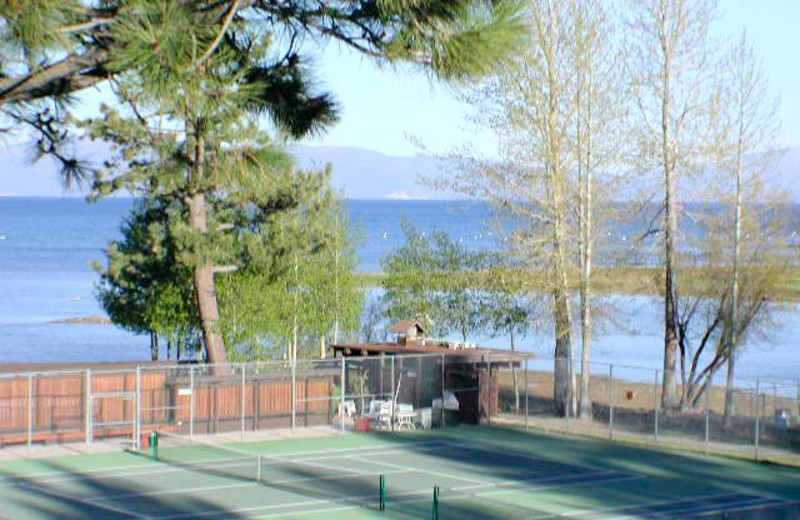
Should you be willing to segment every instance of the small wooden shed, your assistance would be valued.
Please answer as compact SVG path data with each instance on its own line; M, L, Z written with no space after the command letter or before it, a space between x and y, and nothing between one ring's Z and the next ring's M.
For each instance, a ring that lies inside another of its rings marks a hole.
M396 334L396 340L397 344L405 344L419 341L425 333L425 330L422 323L417 320L403 320L392 325L389 330L391 332Z
M381 364L385 364L391 357L395 357L397 370L404 366L410 365L419 366L420 372L426 372L416 381L421 381L428 377L443 379L444 389L453 392L459 401L460 419L461 423L476 424L483 422L499 411L500 374L513 368L520 369L525 361L533 357L532 353L473 346L466 347L464 343L427 339L418 341L406 342L331 345L335 357L347 357L362 358L374 356L382 359ZM425 391L405 388L410 393L404 396L408 401L417 402L417 406L430 406L424 399ZM421 360L436 358L440 355L440 365L428 364L439 368L440 374L429 374ZM400 323L416 328L414 321ZM418 356L426 353L431 356Z

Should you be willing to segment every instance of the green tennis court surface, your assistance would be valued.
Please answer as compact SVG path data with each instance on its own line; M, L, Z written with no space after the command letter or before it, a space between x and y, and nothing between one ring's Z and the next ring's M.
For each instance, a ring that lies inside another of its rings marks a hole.
M164 436L155 461L150 452L102 454L0 463L0 517L8 519L127 519L254 518L391 519L432 518L433 488L439 486L439 518L444 520L572 518L583 519L685 518L698 519L800 519L800 509L792 500L800 497L800 470L727 459L662 452L601 441L554 436L488 427L462 427L444 431L391 434L362 434L218 446L192 443ZM380 510L380 475L386 482L386 510Z

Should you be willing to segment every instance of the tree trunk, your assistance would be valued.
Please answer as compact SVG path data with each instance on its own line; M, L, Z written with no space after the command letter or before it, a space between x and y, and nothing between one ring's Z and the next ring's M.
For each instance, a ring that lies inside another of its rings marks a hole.
M662 73L663 88L662 95L662 127L661 152L664 170L665 192L665 224L664 228L665 240L665 332L664 368L661 407L671 411L678 407L676 361L679 339L677 308L677 284L675 268L675 240L677 232L676 195L677 184L675 178L673 152L671 147L670 128L671 103L670 90L671 61L669 52L665 49L665 60Z
M580 400L580 408L579 413L581 419L592 419L592 405L590 393L590 385L591 369L590 365L591 351L591 333L592 321L590 304L589 300L590 280L590 251L584 250L584 263L581 284L580 306L582 343L581 359Z
M159 349L158 334L151 331L150 334L151 361L158 361L160 354Z
M194 268L194 280L207 357L208 362L212 364L226 364L228 360L223 338L218 332L219 313L214 280L214 267L210 265L199 265ZM207 211L204 193L196 193L189 198L189 213L191 228L207 233Z
M737 142L736 189L734 235L734 251L729 323L730 331L728 335L729 340L728 349L728 361L724 410L724 424L729 425L734 413L735 383L735 365L738 352L739 302L739 289L741 250L741 226L743 198L742 189L742 157L743 141L742 137L744 132L742 112L740 110L739 129L739 138Z
M581 358L580 398L579 417L583 419L592 419L592 406L590 392L590 384L591 370L590 366L591 352L591 336L592 320L590 299L592 264L592 193L591 154L591 132L589 126L585 135L578 141L578 165L580 181L579 191L580 219L580 264L581 269L580 282L580 311L582 343ZM579 92L578 101L578 122L579 128L578 135L581 136L580 128L582 124L581 117L581 97ZM584 158L582 147L585 138L587 150ZM591 111L591 102L588 109Z
M518 379L518 373L516 365L512 364L512 373L513 387L515 398L515 413L519 414L520 408L520 397ZM512 324L510 331L510 348L512 352L515 351L514 333L514 329Z
M571 406L572 396L572 389L571 348L571 320L569 314L568 295L560 290L556 290L553 295L555 315L555 350L554 383L554 397L556 412L560 415L572 414Z
M548 186L553 223L552 236L555 287L553 291L555 324L554 399L557 413L565 416L574 415L574 392L573 353L571 340L572 322L567 268L569 264L566 248L566 177L562 164L562 159L560 107L558 95L561 90L557 57L558 35L560 21L556 12L548 17L548 41L544 48L547 65L547 90L548 94L546 131L548 135L547 142L547 164Z

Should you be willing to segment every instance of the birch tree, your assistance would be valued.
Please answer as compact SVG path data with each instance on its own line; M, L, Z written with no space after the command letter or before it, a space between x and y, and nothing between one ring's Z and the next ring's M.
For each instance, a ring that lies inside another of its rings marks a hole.
M676 366L678 349L681 342L677 302L679 291L678 274L679 208L678 179L707 160L705 144L708 139L708 107L712 105L713 91L710 79L715 71L711 58L713 53L708 29L715 15L716 0L631 0L628 28L632 43L631 47L633 82L639 118L638 142L642 169L660 172L663 189L663 206L661 231L663 236L664 295L664 364L661 401L664 408L675 409L679 404Z
M441 183L470 195L487 199L495 206L501 216L510 216L516 225L511 230L505 229L507 252L528 275L537 278L527 282L540 289L549 296L554 338L554 401L556 413L574 415L575 393L573 335L573 313L570 289L575 286L574 274L575 256L568 227L575 224L568 206L576 190L570 176L574 163L568 138L574 124L570 45L572 34L568 24L570 13L567 4L546 0L530 2L528 11L530 30L529 43L513 65L465 95L465 101L478 109L474 121L478 126L489 127L499 139L500 160L472 156L468 151L450 154L451 175Z
M574 89L574 134L572 138L577 185L579 291L581 346L581 363L579 416L584 419L592 418L590 390L590 368L593 322L593 307L596 303L593 293L592 276L598 238L606 222L613 218L614 205L611 199L622 173L626 170L626 148L624 134L626 112L623 77L623 59L617 44L615 26L608 13L606 5L586 0L575 0L570 4L573 33Z
M744 203L745 197L752 201L758 199L759 179L769 165L774 155L779 128L778 103L770 94L762 63L743 33L740 40L731 48L725 61L728 65L724 76L725 87L722 105L728 109L722 116L729 131L726 136L728 147L722 165L723 174L728 174L734 187L733 210L732 265L730 279L730 294L726 319L729 324L726 340L727 358L727 368L725 402L725 421L730 420L734 407L734 389L736 360L740 345L742 325L747 322L747 313L741 314L742 239L746 207Z
M465 96L466 101L479 109L474 122L492 129L498 138L500 159L484 159L463 151L451 154L452 175L444 184L471 195L488 199L494 204L502 221L509 215L516 226L507 234L507 253L529 278L522 284L547 293L550 299L550 316L554 334L554 399L557 413L575 415L578 395L575 388L574 291L579 289L583 351L583 416L590 416L591 406L588 391L592 320L591 273L598 227L597 194L609 186L605 181L610 166L620 164L612 151L620 150L614 132L624 114L621 77L615 39L604 8L587 1L560 2L539 0L529 4L530 43L514 64Z

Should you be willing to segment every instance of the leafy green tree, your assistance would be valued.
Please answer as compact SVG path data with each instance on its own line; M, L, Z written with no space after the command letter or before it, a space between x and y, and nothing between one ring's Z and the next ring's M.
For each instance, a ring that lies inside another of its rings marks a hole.
M234 47L245 52L272 44L272 58L249 73L251 82L259 81L262 101L257 108L270 114L278 126L297 136L313 129L315 122L331 120L331 99L326 94L311 94L309 60L297 50L301 40L323 43L334 41L379 62L415 64L440 79L458 81L489 73L519 47L523 32L522 3L515 0L456 0L445 2L429 0L392 0L343 2L294 0L232 0L228 1L188 0L12 0L0 3L0 33L3 43L0 53L0 114L11 126L27 125L38 133L38 150L60 160L69 179L85 173L86 165L65 153L63 145L70 141L64 125L72 107L72 94L140 68L145 61L161 67L165 95L174 74L188 80L202 71L215 53Z
M219 290L222 318L220 332L226 341L229 357L239 360L276 358L285 352L293 331L285 325L294 321L301 325L300 333L303 337L326 334L333 330L337 319L345 332L357 329L362 295L356 284L354 249L341 203L333 196L328 175L321 172L315 182L306 181L285 188L284 195L303 199L293 209L262 213L253 205L240 210L223 195L213 200L214 214L221 214L235 224L227 233L248 237L252 254L258 241L269 245L258 261L249 261L246 267L220 277ZM165 203L163 199L141 201L123 227L123 238L109 246L107 267L96 266L102 277L97 295L114 322L133 332L157 334L176 346L190 347L201 330L194 292L191 269L179 262L180 246L173 232L182 228L186 220L178 203ZM294 260L302 256L303 261L296 264L300 269L294 270ZM307 190L313 184L317 191Z
M483 287L486 293L484 313L487 321L487 328L493 337L508 336L510 350L515 351L517 347L517 339L525 336L532 328L534 322L539 318L538 311L546 306L543 296L537 297L524 286L525 274L521 266L514 265L506 255L497 253L486 255L485 277L487 281ZM520 412L520 394L517 368L512 366L512 374L515 399L515 411Z
M158 357L158 336L163 337L180 349L181 344L188 346L196 336L197 310L192 293L191 271L177 263L174 256L176 250L170 234L168 224L176 207L156 201L140 201L122 226L123 240L112 242L107 251L108 263L105 268L98 263L94 267L102 276L97 288L98 300L113 322L131 332L142 334L150 333L153 359Z
M485 318L483 314L484 293L480 288L480 278L484 255L469 250L463 245L455 241L444 231L435 229L429 237L406 221L401 224L406 240L405 244L388 254L381 262L386 275L382 282L388 315L393 321L417 316L427 323L429 329L439 334L458 333L463 341L484 330Z
M169 194L187 206L189 223L183 236L183 260L192 265L195 291L209 361L219 363L226 361L225 343L219 332L219 313L214 276L218 271L239 268L236 264L220 265L216 216L209 213L209 195L229 183L231 174L258 176L268 165L265 142L252 115L268 115L278 130L297 137L322 129L336 119L334 105L329 94L314 94L295 44L300 36L337 40L378 60L417 62L443 79L458 80L488 72L519 43L521 22L519 4L465 0L444 3L395 1L342 3L270 2L235 0L228 2L145 0L81 2L40 1L31 6L19 1L0 5L0 18L10 54L0 57L0 107L11 122L28 124L41 133L39 149L62 160L66 172L77 176L82 166L59 151L66 137L61 127L68 94L112 77L128 113L106 108L102 125L89 125L93 136L115 143L122 151L107 172L113 177L95 182L96 195L125 189L143 190L149 195ZM41 99L53 106L39 107L29 102ZM275 34L278 42L289 47L269 47Z
M346 333L358 330L363 304L363 294L356 275L357 259L350 230L342 204L327 192L316 204L309 205L291 221L293 226L316 227L325 232L325 241L306 251L299 249L278 259L278 276L268 277L254 271L247 274L237 273L222 280L220 293L224 335L228 343L237 345L235 356L249 359L282 356L289 358L312 356L317 353L320 339L335 334L336 329ZM286 226L274 232L285 234L288 239L297 232Z

